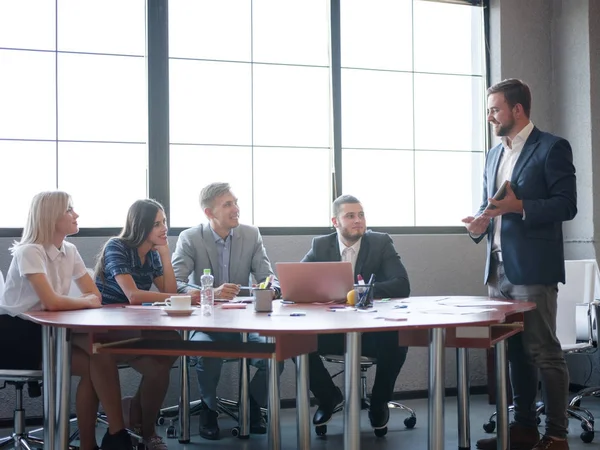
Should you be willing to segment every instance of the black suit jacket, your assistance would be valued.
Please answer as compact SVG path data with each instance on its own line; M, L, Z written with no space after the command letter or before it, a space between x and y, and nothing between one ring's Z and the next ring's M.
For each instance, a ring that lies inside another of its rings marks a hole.
M399 256L394 247L391 237L387 234L368 230L362 238L360 249L357 259L354 276L360 274L367 283L373 273L375 276L375 285L374 298L404 298L410 296L410 286L407 272ZM341 261L337 232L329 235L317 237L313 239L311 248L301 262L328 262Z
M502 216L501 227L501 247L505 273L509 281L515 285L553 284L565 281L564 257L562 223L574 218L577 212L576 178L571 147L565 139L541 131L534 126L514 167L511 184L517 198L522 199L525 215L510 213ZM502 143L489 151L485 167L482 203L478 215L484 210L488 203L488 198L494 196L496 175L504 148ZM490 258L493 236L493 220L486 233L474 241L478 242L488 235L488 253L485 274L486 284L490 274Z

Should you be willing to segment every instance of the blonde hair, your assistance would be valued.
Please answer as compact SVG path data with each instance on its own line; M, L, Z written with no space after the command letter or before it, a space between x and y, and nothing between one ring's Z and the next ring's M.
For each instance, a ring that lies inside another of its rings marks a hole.
M60 191L45 191L35 195L32 200L29 210L27 221L23 229L21 240L15 242L11 248L12 254L18 246L28 244L37 244L46 245L52 243L57 222L67 211L71 202L71 197L66 192Z

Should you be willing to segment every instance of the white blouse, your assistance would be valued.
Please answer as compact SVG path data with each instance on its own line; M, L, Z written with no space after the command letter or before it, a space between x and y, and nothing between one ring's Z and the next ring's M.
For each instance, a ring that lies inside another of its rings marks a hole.
M44 246L37 244L26 244L16 248L7 275L4 291L0 297L0 314L8 314L12 316L16 316L26 311L43 309L41 302L27 277L28 274L45 273L53 290L60 295L68 295L72 280L78 279L87 273L85 265L75 246L65 240L59 250L54 245Z

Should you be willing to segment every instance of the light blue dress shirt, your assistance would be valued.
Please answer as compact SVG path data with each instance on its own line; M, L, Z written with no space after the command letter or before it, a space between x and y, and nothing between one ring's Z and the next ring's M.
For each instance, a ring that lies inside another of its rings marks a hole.
M218 256L219 267L215 268L217 273L213 273L214 279L214 287L218 287L225 283L229 283L230 258L231 250L231 245L233 234L233 230L223 239L211 228L210 228L214 237Z

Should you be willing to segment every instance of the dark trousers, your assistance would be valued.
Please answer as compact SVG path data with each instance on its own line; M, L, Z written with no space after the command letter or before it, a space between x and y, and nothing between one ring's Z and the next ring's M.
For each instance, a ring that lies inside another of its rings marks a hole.
M568 424L567 412L569 378L568 371L561 345L556 336L557 302L557 285L513 285L505 275L503 263L494 258L492 262L492 271L488 282L489 296L491 297L534 302L537 309L524 313L524 331L508 339L508 358L510 366L510 377L513 391L514 417L516 422L524 426L537 427L535 408L538 380L538 370L541 377L546 417L546 435L566 439Z
M375 381L371 396L371 403L380 405L391 400L396 379L406 358L408 348L398 346L398 331L366 333L361 336L362 355L377 358ZM318 352L309 354L309 376L310 390L320 404L334 401L336 388L330 375L319 355L331 354L343 355L345 348L345 334L326 334L318 336Z

